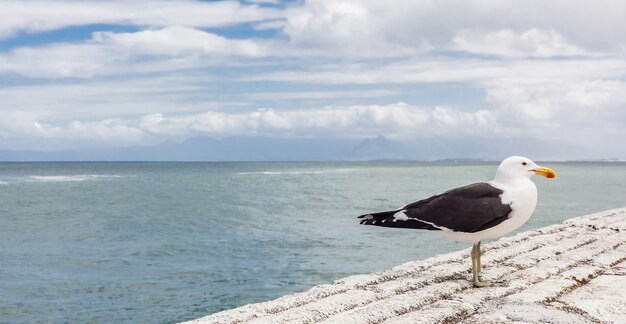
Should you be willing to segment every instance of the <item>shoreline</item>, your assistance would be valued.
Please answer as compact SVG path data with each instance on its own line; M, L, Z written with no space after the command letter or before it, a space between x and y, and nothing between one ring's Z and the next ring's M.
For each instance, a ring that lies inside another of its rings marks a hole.
M341 323L404 323L453 321L468 323L513 321L569 323L578 322L626 322L626 207L568 219L564 222L502 238L484 245L483 272L486 279L506 280L503 286L476 289L471 286L469 248L417 261L408 262L381 272L355 275L340 279L331 284L320 285L303 292L291 294L270 301L246 305L183 323L241 323L245 322L268 323L312 323L316 322Z

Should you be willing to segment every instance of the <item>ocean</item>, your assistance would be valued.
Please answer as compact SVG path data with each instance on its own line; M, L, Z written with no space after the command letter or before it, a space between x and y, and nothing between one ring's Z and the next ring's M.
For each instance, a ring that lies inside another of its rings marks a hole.
M450 188L493 178L497 163L448 161L439 163L422 162L162 163L0 163L0 322L21 323L50 322L131 322L172 323L196 318L245 304L273 299L353 274L379 271L405 262L470 247L466 244L451 242L431 233L359 225L356 216L368 212L392 209ZM538 207L533 217L520 231L541 227L588 213L626 206L626 163L572 163L540 162L559 173L556 179L535 178L539 193Z

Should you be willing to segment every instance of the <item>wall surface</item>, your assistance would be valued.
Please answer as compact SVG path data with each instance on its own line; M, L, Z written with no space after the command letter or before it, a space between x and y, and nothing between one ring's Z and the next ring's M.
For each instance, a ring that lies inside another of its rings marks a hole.
M483 277L487 278L506 281L499 287L474 288L470 281L471 275L469 249L439 256L420 261L409 262L381 272L352 276L338 280L332 284L316 286L305 292L288 295L271 301L248 305L214 314L188 323L418 323L451 322L474 323L529 322L571 323L626 323L626 207L570 219L566 222L504 238L492 243L483 245Z

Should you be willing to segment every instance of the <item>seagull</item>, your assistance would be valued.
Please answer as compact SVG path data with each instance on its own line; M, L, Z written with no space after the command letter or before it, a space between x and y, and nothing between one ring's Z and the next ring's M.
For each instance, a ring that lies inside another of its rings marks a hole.
M480 245L482 240L498 238L518 228L529 220L535 209L537 201L537 189L530 177L536 175L551 178L557 177L555 171L549 168L539 166L528 158L517 156L511 156L502 161L498 167L493 180L471 184L450 190L416 202L410 203L398 209L367 214L359 216L360 224L399 228L423 229L437 232L453 240L472 243L471 257L472 263L472 282L475 287L491 286L502 282L483 280L481 274L481 252Z

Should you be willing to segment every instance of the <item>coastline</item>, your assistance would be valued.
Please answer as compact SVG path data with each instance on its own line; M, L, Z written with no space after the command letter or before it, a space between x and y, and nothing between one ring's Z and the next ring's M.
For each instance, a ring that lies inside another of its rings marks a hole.
M561 223L517 234L484 245L483 272L486 279L506 280L503 286L477 289L470 284L470 269L469 248L423 260L409 262L380 272L350 276L325 285L316 286L305 292L291 294L266 302L251 304L220 312L184 323L293 323L327 322L332 323L366 323L462 322L468 323L513 321L569 323L582 322L626 322L626 207L568 219Z

